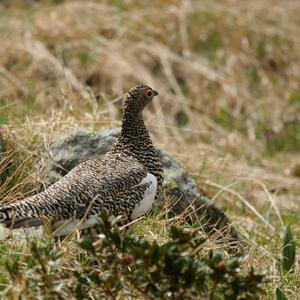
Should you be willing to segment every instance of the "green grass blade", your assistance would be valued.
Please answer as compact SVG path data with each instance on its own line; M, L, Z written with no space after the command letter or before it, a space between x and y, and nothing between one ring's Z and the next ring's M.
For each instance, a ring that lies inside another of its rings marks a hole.
M277 287L275 291L276 299L277 300L287 300L287 298L284 294L281 289Z
M294 271L296 252L296 245L294 240L293 239L290 226L288 223L285 227L283 236L283 240L282 259L282 268L284 273L286 273Z

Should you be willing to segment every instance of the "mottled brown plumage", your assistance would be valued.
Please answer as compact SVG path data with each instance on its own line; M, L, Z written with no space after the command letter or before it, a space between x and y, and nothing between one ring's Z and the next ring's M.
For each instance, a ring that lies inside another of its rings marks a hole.
M77 166L59 181L51 186L45 191L16 203L5 205L0 208L0 222L11 228L16 228L26 226L38 226L48 221L54 223L54 228L64 220L78 220L86 216L87 218L98 215L103 209L117 216L121 215L125 220L129 221L149 211L155 198L162 188L163 176L162 166L143 120L142 111L157 93L148 86L140 85L130 90L126 95L123 101L124 109L121 134L111 151L103 157L84 162ZM85 227L89 227L89 222Z

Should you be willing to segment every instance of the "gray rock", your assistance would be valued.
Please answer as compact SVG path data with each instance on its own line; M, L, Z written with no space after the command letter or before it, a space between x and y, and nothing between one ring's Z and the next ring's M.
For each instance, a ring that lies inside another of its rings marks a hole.
M173 158L169 155L158 149L158 152L162 161L165 173L165 195L164 199L168 199L169 217L180 216L185 220L192 223L199 220L207 233L223 232L226 230L232 238L237 239L237 233L230 225L230 221L222 211L217 208L214 204L197 185L193 179L181 165ZM50 152L52 158L49 166L48 179L49 183L53 183L66 174L78 164L84 161L106 153L115 141L120 133L120 129L114 129L97 132L92 132L85 129L78 129L73 132L64 136L59 137L51 143Z
M120 129L111 129L98 132L92 132L85 129L77 129L77 130L67 135L58 137L51 145L50 150L50 155L52 158L49 169L48 179L50 183L53 183L69 172L73 168L77 165L82 162L100 155L104 155L111 147L120 133Z

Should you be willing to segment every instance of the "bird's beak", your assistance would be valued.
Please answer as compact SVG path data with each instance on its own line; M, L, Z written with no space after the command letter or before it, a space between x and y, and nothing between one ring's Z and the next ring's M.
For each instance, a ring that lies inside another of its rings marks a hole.
M158 92L155 90L153 90L153 97L158 95Z

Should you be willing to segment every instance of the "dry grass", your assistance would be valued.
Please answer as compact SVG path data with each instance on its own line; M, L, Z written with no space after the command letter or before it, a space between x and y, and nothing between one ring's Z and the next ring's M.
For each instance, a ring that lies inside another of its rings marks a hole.
M295 170L299 168L300 130L300 41L300 5L297 0L282 2L273 0L236 1L232 0L212 1L152 1L127 1L126 5L121 1L56 1L31 4L21 0L7 6L0 4L0 121L16 150L22 152L23 157L30 157L31 167L30 181L43 182L43 167L51 140L60 133L69 131L76 127L88 127L96 130L120 125L120 115L111 102L138 82L145 82L159 91L160 97L145 114L156 143L184 163L203 189L208 191L219 207L225 209L239 229L249 240L249 263L258 269L267 270L271 282L269 287L272 294L275 286L282 286L290 299L296 299L299 292L299 278L289 283L279 275L278 267L281 245L280 235L285 222L291 223L295 239L299 240L299 211L300 183ZM164 238L164 234L160 232L154 238Z

